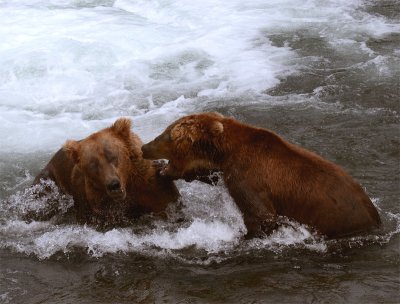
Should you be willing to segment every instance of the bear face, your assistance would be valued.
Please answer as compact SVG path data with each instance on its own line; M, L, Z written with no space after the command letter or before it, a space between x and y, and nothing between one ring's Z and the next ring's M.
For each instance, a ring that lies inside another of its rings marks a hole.
M123 201L127 193L126 188L129 174L130 160L137 151L130 149L131 144L131 131L130 133L131 124L130 120L122 118L118 120L110 127L93 134L86 138L80 141L75 141L71 140L67 141L63 148L67 155L75 164L75 169L83 178L85 183L85 187L91 193L95 193L99 196L103 197L105 196L109 198L113 201Z
M224 128L223 123L224 118L221 114L215 113L204 113L183 117L172 124L160 135L150 142L142 146L143 157L150 159L168 159L170 163L159 173L177 178L181 177L190 172L203 172L206 170L218 170L221 157L222 159L221 139Z
M179 193L172 179L158 175L159 166L151 161L143 159L141 149L142 143L139 137L131 131L131 120L122 118L117 120L112 126L99 131L82 140L77 141L71 140L67 141L63 147L55 153L44 169L36 176L33 184L37 185L47 180L52 180L62 193L72 195L74 202L74 209L77 221L83 224L94 224L99 228L113 227L128 224L130 220L149 213L162 214L170 203L175 202L179 197ZM43 188L43 196L52 189ZM37 220L44 219L43 217L31 217Z

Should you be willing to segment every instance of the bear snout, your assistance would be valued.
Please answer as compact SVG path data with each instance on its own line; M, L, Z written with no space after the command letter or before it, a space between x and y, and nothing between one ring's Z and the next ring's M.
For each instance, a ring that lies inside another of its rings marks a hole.
M114 179L107 185L108 190L111 191L111 192L120 190L121 186L121 185L119 181L120 180Z
M143 145L141 148L143 154L143 158L148 159L153 159L152 152L151 154L152 150L150 146L150 143L147 144Z
M125 199L126 195L126 193L118 179L112 179L107 185L107 191L109 196L114 200L119 201Z

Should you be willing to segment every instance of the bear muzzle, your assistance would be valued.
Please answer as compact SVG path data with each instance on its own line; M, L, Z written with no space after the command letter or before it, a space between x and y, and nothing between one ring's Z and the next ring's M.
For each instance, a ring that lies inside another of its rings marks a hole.
M110 197L115 201L120 201L124 200L126 196L126 192L123 188L119 180L117 179L112 179L107 185L107 192Z
M143 158L148 159L154 160L159 159L168 159L168 157L169 153L167 153L162 149L162 145L159 145L157 142L153 141L146 144L141 147L142 153Z
M152 150L150 146L150 144L146 144L141 147L141 149L143 154L143 158L148 159L156 159L151 152Z

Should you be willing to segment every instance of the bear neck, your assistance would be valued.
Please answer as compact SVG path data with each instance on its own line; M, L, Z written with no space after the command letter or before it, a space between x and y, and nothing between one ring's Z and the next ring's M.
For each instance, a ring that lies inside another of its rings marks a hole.
M127 183L127 189L135 190L140 189L138 190L143 189L144 185L148 184L149 181L148 174L151 170L150 169L152 162L153 161L143 159L141 156L134 157L136 158L131 159L129 172L130 172Z
M223 122L224 130L217 143L218 150L221 152L222 157L219 163L222 170L226 173L231 174L237 173L237 163L246 166L246 163L253 163L258 160L253 159L255 155L263 155L263 157L268 157L270 151L277 145L281 145L283 141L278 135L266 129L258 128L242 123L232 119L227 119Z

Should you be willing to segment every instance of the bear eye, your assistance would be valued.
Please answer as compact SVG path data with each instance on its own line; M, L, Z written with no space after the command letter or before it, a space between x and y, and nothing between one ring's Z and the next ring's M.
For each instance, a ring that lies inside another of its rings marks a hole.
M162 140L165 141L171 141L171 136L169 132L165 132L162 136Z
M118 158L116 156L112 156L114 157L111 157L110 162L116 165L118 165Z
M104 154L107 161L112 164L117 165L118 163L118 157L116 153L111 149L107 147L104 150Z
M118 165L118 157L115 155L110 154L108 155L107 156L107 160L111 163L115 165Z
M96 160L92 160L89 164L89 170L92 172L97 172L98 168L98 161Z

